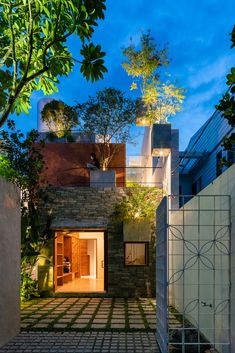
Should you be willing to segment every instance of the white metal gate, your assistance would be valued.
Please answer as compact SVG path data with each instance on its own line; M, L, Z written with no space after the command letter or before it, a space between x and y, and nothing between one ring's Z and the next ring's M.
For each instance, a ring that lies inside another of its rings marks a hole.
M199 196L184 196L181 201L184 206L179 209L170 208L171 198L165 198L157 213L157 338L162 353L170 352L189 353L205 353L209 352L230 353L230 196L217 195L201 195Z

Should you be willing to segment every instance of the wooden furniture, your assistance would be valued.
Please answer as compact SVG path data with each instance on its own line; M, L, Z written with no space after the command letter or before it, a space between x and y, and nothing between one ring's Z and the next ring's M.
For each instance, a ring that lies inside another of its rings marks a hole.
M58 286L62 286L75 278L80 276L79 265L79 238L69 236L57 231L55 239L55 245L54 247L55 251L54 256L55 254L54 280L55 290ZM70 272L65 272L65 268L70 268ZM64 260L65 258L69 260L65 262ZM68 262L71 264L68 267Z

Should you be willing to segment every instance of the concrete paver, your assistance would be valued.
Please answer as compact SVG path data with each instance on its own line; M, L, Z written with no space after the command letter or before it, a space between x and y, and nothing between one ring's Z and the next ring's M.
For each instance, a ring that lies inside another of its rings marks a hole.
M30 303L24 303L22 306L22 317L21 328L22 332L1 349L0 353L27 353L61 353L85 352L94 353L151 353L160 353L156 344L155 329L156 316L155 309L155 300L147 298L134 299L112 298L50 298L46 299L40 299Z

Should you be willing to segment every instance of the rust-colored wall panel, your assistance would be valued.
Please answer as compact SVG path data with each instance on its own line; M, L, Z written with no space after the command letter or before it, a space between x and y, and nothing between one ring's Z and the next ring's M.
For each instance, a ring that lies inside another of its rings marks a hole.
M89 186L89 171L85 165L90 162L90 153L95 152L99 159L99 154L97 144L79 143L47 143L43 149L43 153L45 164L45 168L43 174L49 185L54 186ZM116 169L116 186L125 186L125 177L126 155L126 148L125 144L118 144L118 152L114 156L109 166L109 169ZM111 149L115 148L117 145L111 144Z

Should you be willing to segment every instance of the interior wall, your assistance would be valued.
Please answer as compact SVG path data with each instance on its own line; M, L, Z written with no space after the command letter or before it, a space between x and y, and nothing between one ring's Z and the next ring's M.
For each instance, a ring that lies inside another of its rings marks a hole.
M90 257L90 276L96 277L96 240L92 239L88 239L90 240L87 240L88 245L87 250L87 252Z
M97 271L96 269L97 275L97 279L101 279L104 278L104 267L102 266L104 262L104 233L102 232L79 232L79 238L82 239L95 239L97 243L97 261L96 265Z

